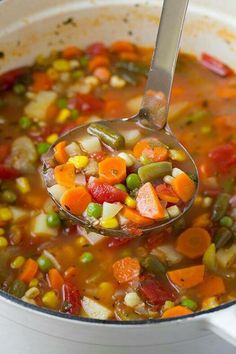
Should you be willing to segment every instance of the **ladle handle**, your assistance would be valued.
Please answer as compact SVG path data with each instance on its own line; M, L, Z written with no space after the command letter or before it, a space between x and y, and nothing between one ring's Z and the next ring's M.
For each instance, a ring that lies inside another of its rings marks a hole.
M167 120L168 109L172 85L179 49L181 36L186 12L189 0L164 0L163 5L160 22L157 35L156 43L151 64L144 95L142 106L139 114L143 117L149 115L148 119L153 119L153 123L161 130L166 124Z

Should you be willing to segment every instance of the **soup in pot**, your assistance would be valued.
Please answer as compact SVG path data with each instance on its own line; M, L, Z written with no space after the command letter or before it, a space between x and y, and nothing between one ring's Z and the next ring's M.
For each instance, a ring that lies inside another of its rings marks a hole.
M152 53L151 49L139 47L129 42L118 41L107 47L102 43L94 43L84 49L69 46L62 51L54 51L47 57L39 56L32 66L15 69L0 76L0 284L2 290L28 303L73 315L99 319L134 320L166 318L185 315L212 308L236 298L236 151L236 113L235 109L236 87L236 74L227 66L204 52L200 59L184 54L179 55L169 113L169 126L192 155L199 169L200 190L190 211L170 228L144 235L138 231L140 225L167 217L175 217L194 192L194 176L187 175L180 167L185 158L183 153L163 144L154 136L144 136L141 130L108 131L106 139L116 136L123 143L118 147L104 140L104 127L100 121L134 115L139 109ZM90 134L84 140L59 143L54 147L53 166L46 177L50 193L66 207L72 208L75 215L81 215L106 229L127 227L132 238L110 238L69 222L51 199L42 178L42 157L63 133L79 125L90 123ZM165 171L155 175L162 167Z

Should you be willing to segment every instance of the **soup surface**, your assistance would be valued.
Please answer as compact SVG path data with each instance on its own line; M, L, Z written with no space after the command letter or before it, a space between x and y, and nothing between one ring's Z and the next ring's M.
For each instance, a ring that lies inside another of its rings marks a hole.
M74 315L100 319L134 320L180 316L215 307L236 298L236 191L235 186L236 168L236 113L235 109L236 87L236 76L230 68L205 53L199 59L183 54L179 56L169 114L170 127L194 158L199 169L200 179L200 190L193 206L186 216L172 227L161 232L142 236L138 233L132 232L133 238L109 238L69 223L51 200L43 183L41 158L60 135L72 128L85 123L96 125L96 121L134 115L139 109L152 52L151 49L138 47L129 42L119 41L112 44L109 48L100 43L93 44L82 50L76 47L69 47L61 52L52 52L49 57L38 57L32 66L14 70L0 76L0 279L1 289L29 303ZM176 199L171 178L162 182L162 190L156 191L167 208L177 204ZM138 195L133 193L126 205L130 213ZM89 212L94 216L100 217L101 210L98 205L92 205ZM85 174L79 169L77 184L84 186ZM128 187L122 178L119 182L124 187ZM173 160L181 158L176 151ZM101 156L96 155L92 160L99 160ZM70 157L82 156L77 152Z

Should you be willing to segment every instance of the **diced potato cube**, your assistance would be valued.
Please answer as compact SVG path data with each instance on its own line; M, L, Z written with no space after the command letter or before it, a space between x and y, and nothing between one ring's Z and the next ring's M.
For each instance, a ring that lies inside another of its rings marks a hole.
M82 155L82 152L78 143L74 142L72 142L66 146L65 149L66 153L71 157L79 155Z
M169 265L174 265L180 263L183 257L180 253L178 253L172 244L163 244L154 249L151 253L155 255L159 258L165 262Z
M84 151L89 154L99 152L102 150L101 144L99 139L95 136L90 135L86 135L82 137L79 140L81 146Z
M22 221L28 218L30 214L28 210L19 207L11 206L8 208L11 210L12 216L12 222L15 223Z
M141 96L137 96L132 98L127 101L126 105L129 110L131 115L132 115L138 112L140 109L143 98L143 96L139 95Z
M102 219L105 220L110 219L117 215L122 208L123 208L123 205L120 203L112 203L104 202L103 204Z
M45 119L47 110L51 104L55 102L57 95L55 92L51 91L42 91L35 95L35 96L33 100L28 103L25 108L25 113L28 117L38 121Z
M58 232L57 228L52 228L47 225L47 216L45 213L41 213L32 219L31 230L32 235L36 237L39 236L46 236L53 237L57 236Z
M83 309L88 316L88 317L98 319L105 320L110 318L111 316L112 318L112 311L108 308L100 304L96 301L88 297L86 297L84 296L81 301L81 302Z
M60 199L67 189L67 188L61 185L57 184L54 185L48 188L48 191L58 202Z
M124 137L125 141L125 145L127 148L131 148L142 138L141 133L139 129L132 129L130 130L120 130L119 133Z
M173 205L173 206L168 207L167 210L168 213L171 218L177 217L181 212L178 206L177 205Z
M230 267L236 260L236 244L233 244L232 246L226 249L219 249L216 254L216 260L218 265L224 269L226 269Z

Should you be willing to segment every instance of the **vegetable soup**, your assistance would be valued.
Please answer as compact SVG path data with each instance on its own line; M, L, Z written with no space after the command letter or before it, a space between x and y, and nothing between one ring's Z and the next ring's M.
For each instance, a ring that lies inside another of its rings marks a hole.
M182 53L179 57L172 94L169 116L169 123L174 133L193 156L199 170L200 190L190 211L170 228L144 235L139 232L140 221L156 222L160 215L174 218L194 192L194 180L180 167L185 157L181 152L164 145L155 135L145 136L138 129L108 131L104 146L104 120L134 115L139 111L152 51L148 48L141 48L129 42L118 41L107 47L102 43L94 43L86 48L68 47L61 51L54 51L47 57L39 56L31 67L18 68L0 76L0 288L28 303L73 315L100 319L133 320L175 317L213 308L225 302L236 299L236 192L235 184L236 170L236 114L235 109L236 87L236 74L227 66L204 52L199 59ZM71 223L52 201L43 182L41 159L62 134L75 127L86 123L90 124L87 138L82 145L74 140L54 146L54 164L47 175L47 186L54 198L77 213L107 229L127 225L131 238L111 238ZM156 169L147 168L154 164L165 164L168 168L163 174L155 176ZM70 194L74 188L80 189L81 194ZM73 185L65 185L73 175ZM110 171L115 165L116 173ZM63 173L54 170L63 168Z

